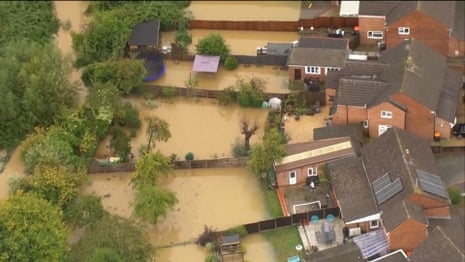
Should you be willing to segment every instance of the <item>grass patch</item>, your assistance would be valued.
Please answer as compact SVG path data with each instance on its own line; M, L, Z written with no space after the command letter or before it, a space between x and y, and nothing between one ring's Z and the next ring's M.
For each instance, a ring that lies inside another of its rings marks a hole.
M266 207L269 213L272 217L279 217L283 216L282 210L279 201L276 191L276 190L271 189L268 187L268 183L267 179L260 178L261 185L262 191L264 195L264 199Z
M296 226L289 226L267 231L261 233L273 247L274 251L275 250L277 261L287 261L287 258L297 255L295 248L296 245L301 244L301 240Z

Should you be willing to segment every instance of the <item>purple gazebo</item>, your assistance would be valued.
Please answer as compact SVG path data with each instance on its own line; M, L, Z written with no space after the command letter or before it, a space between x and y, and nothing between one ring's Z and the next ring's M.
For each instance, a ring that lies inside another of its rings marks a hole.
M195 55L192 71L195 72L199 72L216 73L218 70L218 68L220 60L220 56L199 55Z

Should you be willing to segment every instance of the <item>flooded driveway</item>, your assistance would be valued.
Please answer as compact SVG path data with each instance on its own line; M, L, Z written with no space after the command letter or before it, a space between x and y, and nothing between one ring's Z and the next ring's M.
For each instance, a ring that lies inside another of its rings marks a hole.
M179 202L167 216L159 219L158 223L153 226L148 226L147 231L153 244L157 246L164 246L179 243L188 242L198 237L203 232L204 224L218 230L222 230L239 225L269 218L265 208L262 194L257 178L244 168L221 168L217 169L204 169L176 170L174 176L160 179L159 187L175 192ZM90 185L83 187L83 193L95 193L101 196L105 196L102 201L105 208L111 212L128 218L132 211L131 201L133 200L134 194L129 184L131 173L113 174L100 174L90 176ZM175 261L203 261L207 255L205 250L193 244L187 244L157 250L156 261L168 262ZM270 245L258 235L252 235L243 239L247 249L247 253L245 257L248 261L274 261L274 254Z
M301 6L301 1L192 1L188 9L192 14L194 20L233 21L297 21L299 18Z

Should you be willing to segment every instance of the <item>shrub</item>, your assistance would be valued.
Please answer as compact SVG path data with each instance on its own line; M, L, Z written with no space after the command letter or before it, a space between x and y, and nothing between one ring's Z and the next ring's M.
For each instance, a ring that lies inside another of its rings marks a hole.
M236 139L235 143L233 144L232 149L233 156L237 158L240 157L246 156L248 155L248 151L243 143L240 139Z
M162 92L165 97L172 98L176 96L176 88L172 86L167 86L162 89Z
M131 128L136 129L140 128L141 124L140 116L139 115L139 111L135 108L128 102L126 102L123 106L124 115L124 119L123 119L121 124L127 127Z
M453 205L457 205L461 203L463 197L462 197L460 189L454 187L450 187L448 190L449 195L451 202Z
M223 90L218 97L218 98L220 105L227 105L231 104L235 102L237 98L237 94L233 86L231 86Z
M194 154L192 152L188 152L185 156L185 160L189 161L194 160Z
M233 70L237 68L238 66L238 61L236 57L230 56L225 59L224 65L227 70Z
M240 225L241 226L237 226L233 228L228 229L226 232L228 234L237 234L241 237L245 237L248 233L247 229L244 226Z
M254 77L248 81L239 80L239 92L237 96L238 101L241 106L246 107L261 107L262 104L265 98L264 93L264 87L265 83L263 80Z

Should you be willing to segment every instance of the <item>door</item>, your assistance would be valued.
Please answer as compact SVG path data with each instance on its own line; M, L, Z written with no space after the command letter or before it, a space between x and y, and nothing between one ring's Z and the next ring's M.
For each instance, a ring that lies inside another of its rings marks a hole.
M292 171L290 172L289 173L289 185L295 185L297 182L297 175L296 171Z
M393 127L390 125L378 125L378 136L380 136L385 132L386 132L387 129Z
M295 68L294 71L294 80L300 80L302 79L301 70L300 68Z

